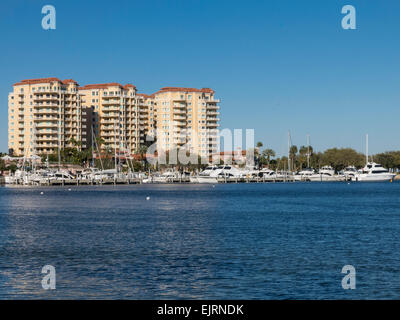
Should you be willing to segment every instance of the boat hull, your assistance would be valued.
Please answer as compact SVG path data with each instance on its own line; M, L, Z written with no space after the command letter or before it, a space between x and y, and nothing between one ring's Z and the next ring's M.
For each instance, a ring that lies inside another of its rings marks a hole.
M383 182L390 181L395 178L395 174L391 174L390 173L386 174L381 174L377 175L369 174L361 174L358 176L352 178L352 181L367 182Z
M197 183L214 183L212 184L218 183L218 181L217 177L203 176L198 176L197 179Z
M338 176L331 176L321 175L317 174L319 175L313 175L308 177L309 181L316 182L326 182L343 181L344 179L344 177Z

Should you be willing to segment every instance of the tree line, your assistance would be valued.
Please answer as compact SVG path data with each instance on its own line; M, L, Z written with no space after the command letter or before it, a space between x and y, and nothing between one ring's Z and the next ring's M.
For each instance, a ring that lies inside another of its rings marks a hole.
M358 170L366 165L366 156L351 148L332 148L328 149L323 152L315 152L312 147L302 146L299 148L295 145L290 148L289 155L275 158L276 154L274 150L267 148L263 150L261 149L263 146L262 142L258 142L256 149L256 159L260 166L268 167L274 170L287 170L289 165L291 171L299 171L307 167L307 159L309 154L310 167L316 169L326 165L332 166L336 171L340 171L349 166L355 166ZM389 151L387 152L381 153L369 156L369 161L373 161L381 164L388 169L400 170L400 151Z

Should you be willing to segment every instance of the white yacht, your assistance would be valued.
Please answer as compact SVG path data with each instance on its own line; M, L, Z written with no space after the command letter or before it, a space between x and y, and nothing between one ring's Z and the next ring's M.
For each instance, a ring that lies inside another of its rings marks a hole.
M197 183L218 183L217 177L218 179L218 175L222 170L223 166L213 166L211 167L207 167L204 171L200 172L197 176Z
M393 179L396 175L397 174L391 173L380 164L378 164L374 162L368 162L364 168L360 170L359 171L358 175L357 175L351 180L358 181L389 181Z
M220 165L222 166L212 167L208 167L202 172L197 176L197 182L200 183L218 183L218 178L239 178L243 176L243 172L240 170L231 165Z
M310 177L313 175L315 175L315 170L311 168L306 168L300 171L296 174L294 176L295 181L310 181Z
M159 172L157 175L157 173L152 176L152 182L155 183L168 183L173 182L174 179L179 179L179 172L172 171L168 170L160 174Z
M319 171L319 172L309 176L309 180L312 181L337 181L342 180L339 176L335 175L335 170L330 166L323 166Z
M20 184L24 184L26 180L29 173L23 170L19 169L17 169L13 174L6 176L5 177L5 184L15 185Z
M359 174L357 170L354 166L348 166L343 170L342 174L344 177L346 181L353 180L355 180L355 177Z
M264 168L259 171L259 177L261 178L270 179L274 179L276 176L276 172L271 169L267 168Z
M231 165L224 165L226 166L222 166L222 168L221 172L218 173L218 177L223 178L237 178L246 177L246 172L235 167ZM220 169L220 168L221 167L217 168Z
M191 176L190 178L190 182L195 183L199 183L199 177L208 177L211 173L212 171L217 169L219 167L215 166L207 166L204 170L197 175L195 176Z

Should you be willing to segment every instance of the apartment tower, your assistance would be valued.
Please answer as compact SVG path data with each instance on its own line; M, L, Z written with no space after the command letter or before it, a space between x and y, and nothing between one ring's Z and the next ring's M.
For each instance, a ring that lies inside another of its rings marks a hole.
M8 121L9 125L8 132L8 144L10 153L17 156L25 156L29 157L33 155L52 154L56 153L59 148L72 147L77 145L78 148L83 149L88 147L88 138L87 124L82 122L82 116L86 122L87 111L83 108L82 109L80 95L78 93L78 83L73 80L61 80L57 78L45 78L41 79L35 79L23 80L13 85L13 91L9 94L8 101ZM82 144L76 144L76 142L82 142Z
M218 151L218 145L217 132L219 125L219 100L214 97L214 91L208 88L198 89L194 88L172 87L164 87L154 94L154 99L157 109L157 149L167 151L176 148L185 148L192 153L207 158Z

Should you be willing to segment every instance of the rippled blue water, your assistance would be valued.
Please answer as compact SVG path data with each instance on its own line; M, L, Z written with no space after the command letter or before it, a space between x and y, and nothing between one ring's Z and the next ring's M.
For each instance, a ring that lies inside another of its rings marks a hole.
M282 183L272 184L183 185L140 185L122 186L30 188L0 188L0 298L40 298L201 299L311 299L400 298L400 183ZM41 286L41 268L46 264L54 265L57 273L57 290L43 290ZM357 273L357 289L343 291L341 268L348 264L354 265Z

